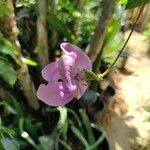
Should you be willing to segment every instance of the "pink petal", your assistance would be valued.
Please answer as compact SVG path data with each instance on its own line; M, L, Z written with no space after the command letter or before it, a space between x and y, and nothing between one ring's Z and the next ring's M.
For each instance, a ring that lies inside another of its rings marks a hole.
M69 92L66 88L62 87L64 86L60 83L56 84L47 84L49 85L42 84L40 85L37 91L37 97L41 100L48 105L53 106L62 106L69 102L73 99L73 96L71 92Z
M92 70L92 63L88 56L84 53L81 49L74 45L69 43L65 43L65 42L60 45L60 46L62 50L63 50L65 54L70 54L68 53L74 52L77 56L77 60L75 65L78 69L82 70L87 69Z
M48 64L42 71L42 77L47 81L56 81L56 82L60 79L60 75L58 67L58 61L55 61L55 62Z
M79 98L84 94L88 87L88 85L85 85L87 84L81 81L77 82L79 81L76 81L77 87L76 94L75 92L75 96L77 99L81 99Z
M76 60L74 60L76 59L68 55L65 55L60 58L58 67L63 80L63 82L68 88L70 92L72 92L76 90L77 88L73 79L73 75L72 74L73 70L72 70Z

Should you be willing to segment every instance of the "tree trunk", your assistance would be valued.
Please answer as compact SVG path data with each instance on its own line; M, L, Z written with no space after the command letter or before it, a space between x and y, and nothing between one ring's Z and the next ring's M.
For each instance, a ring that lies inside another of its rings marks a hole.
M29 73L27 65L25 64L21 61L22 55L20 44L17 37L19 33L19 31L16 24L16 20L14 12L13 1L14 0L4 0L5 4L11 9L11 14L10 14L7 16L2 17L0 20L0 29L6 39L7 39L14 44L18 53L18 54L15 55L17 56L19 63L20 61L19 68L17 71L18 78L23 92L25 96L30 107L36 110L40 107L39 106L38 100L36 96L36 92L33 81L32 80Z
M53 30L52 32L51 30L51 35L49 41L48 40L49 45L49 49L52 50L54 49L57 42L58 35L57 31ZM56 0L51 0L49 3L51 10L51 12L55 15L57 15L57 7ZM54 56L53 55L52 53L54 52L50 51L50 56Z
M143 14L141 14L135 29L136 31L143 32L145 27L150 21L150 10L149 12L150 8L150 4L149 4L145 5L143 12L141 13ZM142 7L138 7L134 9L128 10L128 13L126 19L128 23L128 25L129 27L133 25L135 22L137 15L137 14L141 8Z
M86 50L87 55L91 58L91 59L93 63L100 52L103 45L104 39L106 34L107 28L112 18L112 16L115 6L115 0L103 0L102 3L103 4L102 7L102 13L100 17L97 25L95 29L94 34L90 43L87 47Z
M46 14L47 16L47 0L37 0L37 9L38 13L37 26L37 49L36 49L38 53L38 56L40 65L42 68L48 64L49 62L48 46L47 33Z

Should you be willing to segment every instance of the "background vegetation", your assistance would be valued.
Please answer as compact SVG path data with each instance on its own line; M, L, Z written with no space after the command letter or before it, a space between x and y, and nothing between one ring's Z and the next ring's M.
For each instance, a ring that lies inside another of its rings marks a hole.
M87 120L86 112L77 114L73 107L73 109L69 107L65 108L53 108L46 106L37 99L36 94L36 90L38 86L42 81L41 74L41 69L47 64L57 59L61 54L59 46L61 42L66 41L75 44L83 49L91 59L93 63L94 69L97 72L101 71L99 67L103 66L108 67L112 63L122 46L124 41L123 36L123 32L131 27L134 21L133 22L135 15L130 21L127 17L129 13L133 11L134 8L150 2L149 0L142 1L140 0L135 1L133 0L92 0L41 0L0 0L0 150L36 149L37 150L48 150L53 149L54 143L53 138L60 136L58 143L63 145L65 149L70 149L70 145L67 145L68 141L67 137L66 137L69 125L77 138L83 133L77 133L82 127ZM146 29L143 30L146 35L150 38L150 24L147 24ZM85 147L90 144L90 140L85 142L84 135L82 139L80 136L80 141ZM75 124L72 118L76 119ZM80 111L85 111L81 109Z

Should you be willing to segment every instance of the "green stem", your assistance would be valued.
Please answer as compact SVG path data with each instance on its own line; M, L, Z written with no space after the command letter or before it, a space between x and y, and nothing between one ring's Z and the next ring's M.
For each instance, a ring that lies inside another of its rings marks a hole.
M116 58L109 68L103 73L98 75L98 81L100 81L104 76L110 72L112 68L116 63L122 53L128 42L133 32L136 25L143 10L145 5L145 3L144 3L141 8L135 22L130 32L128 37L123 46Z

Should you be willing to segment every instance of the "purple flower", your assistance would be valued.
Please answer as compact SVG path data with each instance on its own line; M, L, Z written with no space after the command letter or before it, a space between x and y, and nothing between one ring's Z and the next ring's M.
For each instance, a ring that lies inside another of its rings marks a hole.
M83 95L86 90L88 85L87 84L86 78L84 74L84 70L89 69L87 70L92 70L92 65L91 61L88 57L88 56L83 53L78 47L69 43L62 43L60 46L64 53L64 55L58 60L54 62L47 65L42 71L42 75L45 80L49 82L47 85L43 84L40 85L37 91L37 97L45 103L51 106L60 106L64 105L69 102L74 98L78 99Z

